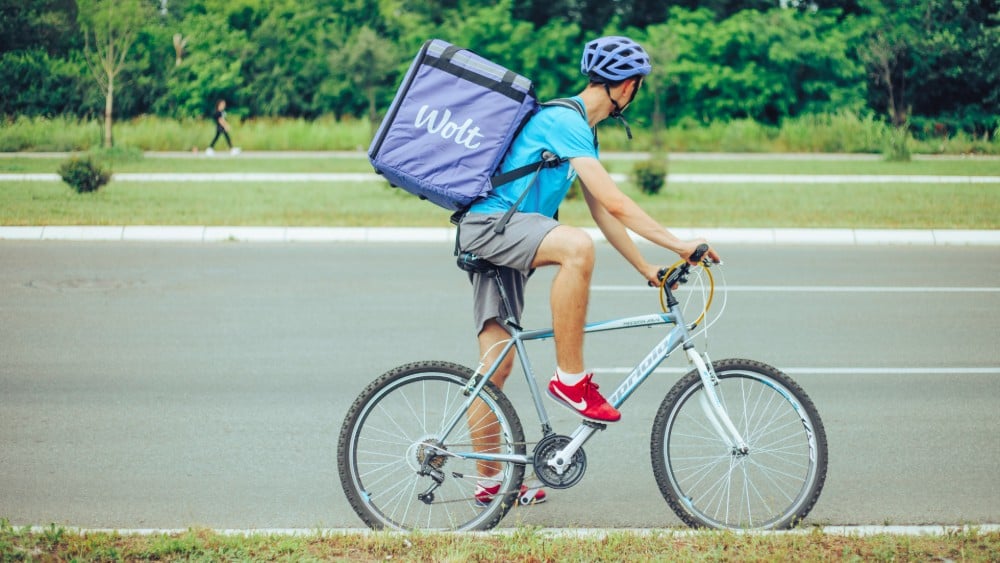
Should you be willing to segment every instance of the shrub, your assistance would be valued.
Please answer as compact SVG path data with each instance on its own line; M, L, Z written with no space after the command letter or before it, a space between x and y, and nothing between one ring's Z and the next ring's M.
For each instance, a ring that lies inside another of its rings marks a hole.
M909 162L911 159L911 152L909 147L910 139L910 134L907 125L900 126L902 127L893 128L888 136L887 143L884 152L885 159L890 162Z
M633 180L643 193L650 195L655 195L659 193L666 182L667 170L667 165L665 157L654 157L648 160L637 162L633 168Z
M108 183L112 172L103 168L89 157L81 158L74 157L61 165L58 171L63 180L78 193L87 193L96 191L102 186Z

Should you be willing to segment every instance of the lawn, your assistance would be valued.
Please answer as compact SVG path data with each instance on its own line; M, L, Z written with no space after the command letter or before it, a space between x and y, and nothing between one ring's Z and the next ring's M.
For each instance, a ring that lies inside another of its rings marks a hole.
M60 181L0 180L0 225L196 225L225 226L447 226L449 213L379 181L233 182L137 182L114 180L95 194L77 194ZM658 195L646 195L626 180L621 187L664 225L678 227L983 229L1000 229L1000 183L776 183L718 184L670 182ZM750 158L743 160L707 161L675 160L670 163L670 174L838 174L1000 177L1000 159L936 159L894 164L880 160L771 160ZM114 172L218 172L372 172L363 155L311 155L294 156L132 158L112 165ZM54 173L64 158L8 157L0 158L0 174ZM593 225L582 199L565 201L559 217L570 224ZM628 174L634 162L609 158L611 171Z

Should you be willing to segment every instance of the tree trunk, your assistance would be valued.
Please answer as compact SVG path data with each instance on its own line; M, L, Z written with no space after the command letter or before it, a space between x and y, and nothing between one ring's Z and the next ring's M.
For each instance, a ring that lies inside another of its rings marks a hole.
M374 135L376 131L378 123L377 118L376 91L374 87L368 87L369 115L369 123L371 135Z
M653 98L654 102L652 132L652 142L654 150L658 152L664 149L663 131L665 120L661 106L661 94L658 88L653 88Z
M105 115L104 124L104 144L105 148L110 148L113 146L112 129L112 115L113 103L114 81L114 77L109 74L108 81L108 85L106 95Z

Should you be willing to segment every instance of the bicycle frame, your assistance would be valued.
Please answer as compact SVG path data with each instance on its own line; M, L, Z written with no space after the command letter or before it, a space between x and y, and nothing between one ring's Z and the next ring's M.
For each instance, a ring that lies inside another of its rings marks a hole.
M675 325L632 370L607 399L614 408L620 407L643 382L679 347L683 347L691 363L695 365L703 381L706 392L702 407L715 430L723 440L729 443L734 452L747 453L748 446L732 422L715 390L718 381L715 374L697 351L690 339L690 328L685 323L679 305L670 305L668 313L640 315L586 324L584 333L591 333L668 324ZM476 397L495 373L506 356L515 348L545 437L553 432L525 346L526 342L551 338L555 335L551 328L536 330L523 330L512 317L503 323L511 336L485 374L481 373L482 363L476 371L476 377L471 378L464 392L468 398L455 415L444 427L439 438L443 441L465 417ZM573 456L597 430L603 430L607 425L584 420L570 436L571 441L548 462L559 473L568 466ZM530 455L481 453L449 453L448 455L477 460L532 464L534 458ZM507 301L506 293L498 278L502 301Z

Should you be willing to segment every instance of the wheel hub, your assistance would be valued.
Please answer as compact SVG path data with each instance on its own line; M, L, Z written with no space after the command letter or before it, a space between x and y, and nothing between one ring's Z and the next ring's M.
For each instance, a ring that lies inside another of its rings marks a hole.
M410 445L406 458L408 463L413 470L419 472L428 467L435 470L439 470L443 468L447 460L447 449L441 441L431 437L425 437Z

